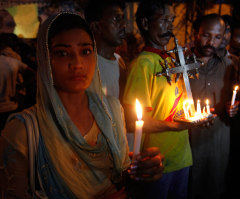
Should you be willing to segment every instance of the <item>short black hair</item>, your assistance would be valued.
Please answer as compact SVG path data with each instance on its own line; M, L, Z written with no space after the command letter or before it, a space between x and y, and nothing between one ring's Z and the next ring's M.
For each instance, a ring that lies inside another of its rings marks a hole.
M90 0L85 9L84 15L85 13L85 18L88 22L89 23L96 21L99 21L102 17L105 9L109 7L118 6L123 10L125 9L125 3L123 1L119 0Z
M19 44L20 41L18 37L13 33L0 33L0 50L2 50L6 48L6 47L10 47L11 48L15 51L18 52L17 48Z
M139 5L136 14L136 22L139 30L142 36L146 35L145 34L145 31L142 26L142 22L141 22L143 18L145 18L149 19L156 14L156 12L160 9L164 9L164 5L171 5L171 1L167 0L143 0Z
M233 33L235 29L240 29L240 20L233 20L231 28L231 32Z
M195 21L194 21L192 26L195 31L198 32L201 26L204 22L218 20L222 20L224 21L222 17L219 15L215 13L211 13L213 14L210 14L198 17Z
M83 18L76 14L72 13L64 13L60 15L53 21L53 22L50 27L48 35L48 43L50 44L52 38L58 34L64 31L71 30L69 29L79 28L85 30L89 35L93 43L94 43L94 37L92 32L89 26L85 20Z
M232 17L229 15L226 14L221 16L225 23L225 24L230 26L231 28L232 24Z

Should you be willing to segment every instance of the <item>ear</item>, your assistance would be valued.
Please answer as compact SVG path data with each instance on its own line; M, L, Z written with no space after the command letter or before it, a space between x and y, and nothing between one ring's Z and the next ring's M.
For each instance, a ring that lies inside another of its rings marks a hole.
M141 19L141 22L142 28L146 31L150 30L149 29L148 25L149 27L149 20L145 17Z

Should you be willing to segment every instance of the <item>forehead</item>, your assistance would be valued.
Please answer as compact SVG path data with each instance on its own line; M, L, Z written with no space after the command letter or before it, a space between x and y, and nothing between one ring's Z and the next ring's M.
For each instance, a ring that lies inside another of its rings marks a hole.
M121 7L116 5L112 6L107 6L103 11L102 15L102 19L105 19L113 17L119 15L123 15L123 11Z
M51 40L51 44L64 43L92 43L92 41L90 35L83 29L77 28L73 28L75 29L66 30L61 32L54 36Z
M210 32L214 31L220 33L218 34L223 34L225 30L225 25L223 21L224 20L219 20L215 19L217 20L211 20L202 22L200 25L199 32Z
M172 6L166 4L162 7L164 8L159 8L155 13L153 16L153 18L156 18L154 19L158 18L175 17L175 14Z

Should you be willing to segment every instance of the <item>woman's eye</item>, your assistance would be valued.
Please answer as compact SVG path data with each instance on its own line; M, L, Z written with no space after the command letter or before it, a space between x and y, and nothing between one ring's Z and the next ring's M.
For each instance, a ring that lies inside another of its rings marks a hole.
M92 52L92 50L90 49L83 49L82 53L85 55L90 55Z
M68 56L68 52L67 51L59 50L60 51L55 51L54 54L55 56L62 57Z

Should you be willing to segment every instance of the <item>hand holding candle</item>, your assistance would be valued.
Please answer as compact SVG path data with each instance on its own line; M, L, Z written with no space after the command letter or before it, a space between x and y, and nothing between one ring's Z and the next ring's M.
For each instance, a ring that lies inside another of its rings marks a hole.
M236 87L234 88L231 102L231 106L233 106L235 104L235 100L238 88L238 86L234 86Z
M142 119L142 109L140 104L138 100L136 98L136 109L138 121L136 121L135 134L134 139L133 156L133 160L134 160L136 155L140 152L141 140L142 134L142 130L144 122Z

